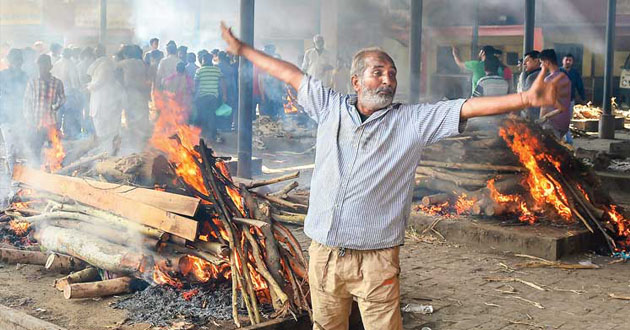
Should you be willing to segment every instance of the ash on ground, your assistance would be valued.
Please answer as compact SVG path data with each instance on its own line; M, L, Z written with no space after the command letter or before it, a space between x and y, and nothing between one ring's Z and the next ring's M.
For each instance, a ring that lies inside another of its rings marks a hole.
M128 311L129 320L133 323L148 323L154 326L168 326L174 321L184 319L195 324L204 324L212 320L227 320L232 318L232 293L230 284L225 283L213 287L201 286L194 286L187 290L176 289L170 286L151 286L142 291L137 292L116 302L112 306L118 309L124 309ZM200 290L187 301L182 294L191 290Z

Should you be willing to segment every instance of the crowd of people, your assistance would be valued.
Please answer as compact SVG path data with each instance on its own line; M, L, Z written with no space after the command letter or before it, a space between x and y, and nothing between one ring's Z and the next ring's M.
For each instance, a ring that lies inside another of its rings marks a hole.
M545 49L541 51L534 50L525 54L517 66L522 70L514 87L513 80L513 74L510 68L498 59L502 52L492 46L483 46L479 53L478 60L462 61L457 53L457 49L453 46L453 57L456 63L461 69L472 73L472 89L471 93L473 97L506 95L512 92L523 92L529 90L543 67L547 69L548 74L544 79L550 81L560 74L562 79L570 82L566 85L569 90L566 97L558 99L562 106L542 107L531 107L521 111L521 116L538 123L555 134L558 138L564 138L567 143L572 144L572 138L569 127L577 97L579 101L585 101L585 93L582 79L580 73L573 67L574 57L571 53L565 55L562 60L562 66L559 66L557 55L554 49Z
M48 139L48 133L53 125L67 140L95 136L106 151L116 150L122 136L126 137L125 146L130 151L141 151L152 132L151 107L156 97L172 99L188 113L188 122L200 127L204 136L212 141L221 142L218 129L231 130L236 126L238 103L238 58L218 49L191 52L187 47L170 40L161 51L159 38L152 38L146 50L135 44L121 45L118 51L108 55L103 45L81 48L53 43L47 48L39 40L31 47L9 49L0 72L0 132L5 145L7 164L13 164L17 150L26 150L29 154L24 156L38 162L42 147ZM286 97L286 85L256 70L254 85L255 108L260 114L277 118L283 115L283 101ZM272 44L264 48L270 55L278 57Z

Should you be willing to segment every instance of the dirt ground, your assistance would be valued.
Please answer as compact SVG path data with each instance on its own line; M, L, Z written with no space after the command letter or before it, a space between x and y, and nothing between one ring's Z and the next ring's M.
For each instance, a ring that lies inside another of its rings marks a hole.
M402 284L401 306L412 304L433 305L433 314L404 313L404 329L411 329L510 329L630 329L630 300L616 299L610 296L630 298L630 263L612 263L615 259L591 254L576 255L562 261L566 263L598 264L599 269L570 270L554 268L525 268L517 265L528 260L488 247L487 251L441 241L435 237L410 236L401 250ZM0 263L0 303L69 329L151 329L148 324L126 325L126 311L111 308L110 304L117 301L118 297L67 301L51 284L61 275L45 272L42 267L26 265L6 265ZM280 152L265 149L254 154L264 159L263 165L271 170L312 164L313 154L295 150ZM312 169L301 170L300 187L308 187ZM310 242L299 228L295 228L296 235L305 250ZM218 154L233 153L235 146L225 145L217 148ZM630 199L624 196L617 201L628 206ZM212 329L231 327L225 324L207 326ZM268 173L265 177L279 175ZM589 146L594 149L604 147Z
M630 301L611 298L610 293L620 297L630 297L629 263L611 263L615 259L589 254L578 255L562 261L568 263L591 263L601 267L597 269L569 270L553 268L521 268L516 265L528 261L500 251L486 252L440 241L437 237L410 235L401 251L402 306L409 304L433 305L434 313L430 315L403 313L405 329L485 329L627 329L630 322ZM117 297L68 301L51 285L58 275L45 272L41 267L25 265L1 265L0 270L0 303L69 329L150 329L149 325L121 325L126 318L126 312L108 307ZM304 249L308 248L309 240L298 228L294 228Z

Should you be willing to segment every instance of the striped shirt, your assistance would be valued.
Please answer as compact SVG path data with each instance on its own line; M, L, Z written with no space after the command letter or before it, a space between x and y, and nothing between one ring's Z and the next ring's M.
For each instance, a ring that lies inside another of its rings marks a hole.
M28 83L25 91L23 107L24 107L24 115L29 125L33 125L38 128L42 128L56 124L56 111L65 103L65 96L63 83L52 75L48 81L39 77L33 79Z
M423 147L460 132L460 111L465 100L444 101L433 104L395 104L374 113L362 123L356 107L356 96L343 95L323 86L321 81L305 75L298 92L298 101L308 115L318 123L315 165L311 183L309 207L304 230L311 239L328 246L365 250L385 248L402 245L406 224L410 211L415 169L420 158Z
M218 97L219 95L219 89L220 79L222 76L221 70L216 66L203 66L197 70L195 77L195 81L197 88L198 96L211 95Z

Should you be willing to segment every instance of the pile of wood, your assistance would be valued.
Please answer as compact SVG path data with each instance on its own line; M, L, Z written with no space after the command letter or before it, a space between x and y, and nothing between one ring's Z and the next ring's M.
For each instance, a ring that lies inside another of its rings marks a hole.
M222 158L214 156L202 139L193 152L195 164L201 173L202 190L194 187L175 175L174 166L160 156L145 154L122 158L108 158L103 155L87 157L62 169L57 173L91 176L92 178L47 173L22 166L15 166L13 178L21 188L10 207L1 212L0 224L28 228L36 248L46 252L7 248L0 250L0 260L13 263L29 263L43 265L48 269L70 274L56 281L55 285L69 299L118 294L130 291L138 281L183 288L186 283L210 283L214 281L232 281L234 323L241 325L238 310L239 300L245 307L251 324L261 323L260 304L270 304L275 311L274 316L310 314L307 263L297 240L281 222L302 224L307 207L305 200L288 196L297 185L296 181L271 194L256 193L255 188L292 179L298 176L298 172L274 179L258 181L232 178ZM154 186L140 187L132 184L150 181Z
M511 118L505 120L499 130L494 132L471 131L459 137L447 139L426 149L416 172L416 184L422 199L420 209L430 213L448 214L452 213L493 216L502 215L512 216L531 223L546 220L563 223L581 222L587 229L603 238L611 251L626 250L630 247L630 220L614 202L592 169L574 157L573 153L549 133L544 131L538 126L520 119Z

